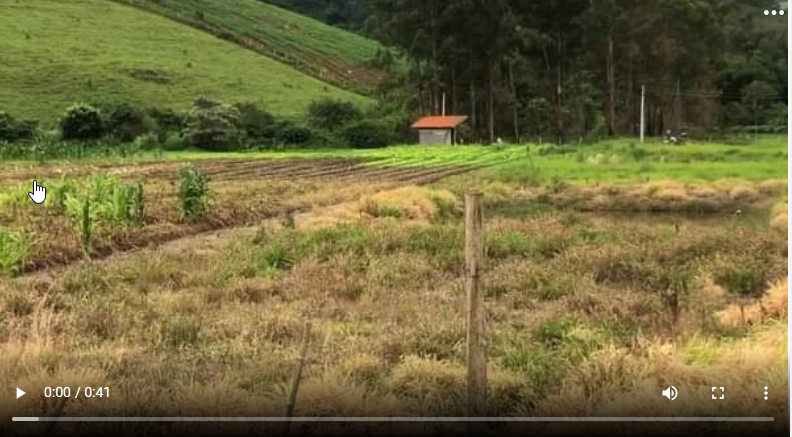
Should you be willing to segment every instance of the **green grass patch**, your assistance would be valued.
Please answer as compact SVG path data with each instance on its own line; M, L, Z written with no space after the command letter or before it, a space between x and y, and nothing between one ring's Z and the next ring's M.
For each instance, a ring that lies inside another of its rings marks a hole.
M74 101L127 101L143 105L185 110L200 95L229 102L256 101L278 116L293 116L303 114L311 102L326 96L367 105L371 100L332 86L282 63L167 18L132 7L101 0L30 0L22 2L3 2L0 6L0 28L4 29L0 49L3 54L3 85L0 89L0 108L22 119L37 119L51 125ZM234 6L217 0L216 5L231 10Z
M358 75L356 70L375 60L379 46L376 41L359 35L257 0L193 0L189 1L171 0L115 0L122 3L133 3L167 16L177 17L182 21L200 29L204 29L223 38L237 41L263 54L318 77L353 87L370 78L365 74Z

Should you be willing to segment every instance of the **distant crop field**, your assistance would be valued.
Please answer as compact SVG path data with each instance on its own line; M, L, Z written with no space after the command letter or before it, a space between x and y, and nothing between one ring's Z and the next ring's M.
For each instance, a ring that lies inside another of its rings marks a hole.
M145 162L166 160L281 159L326 158L359 160L364 165L408 167L412 166L427 167L450 165L487 166L479 172L484 178L522 185L541 184L556 178L575 185L594 185L600 183L620 184L670 180L686 183L703 183L726 179L758 182L770 179L787 179L787 136L765 135L755 139L735 139L718 142L691 142L682 146L664 144L658 140L650 140L642 146L637 140L625 139L610 140L595 144L557 146L548 144L504 145L427 146L406 145L375 149L319 148L276 150L256 150L239 152L165 151L148 152L142 151L127 151L122 147L101 148L95 153L88 150L84 156L66 158L39 156L21 160L8 156L5 165L29 166L32 162L67 163L90 163Z
M377 42L354 33L330 26L308 17L256 0L194 0L188 1L166 0L115 0L121 3L134 4L207 30L224 37L233 37L234 41L324 80L344 85L349 88L373 87L383 75L370 65L375 59L380 46Z
M364 105L370 102L367 98L339 89L284 64L164 17L112 2L99 0L51 1L32 0L23 2L0 2L0 25L4 30L0 45L4 65L0 74L0 109L24 118L50 123L57 119L66 107L76 101L128 101L146 106L185 109L200 95L231 101L256 101L277 115L300 116L311 102L326 97L352 101Z

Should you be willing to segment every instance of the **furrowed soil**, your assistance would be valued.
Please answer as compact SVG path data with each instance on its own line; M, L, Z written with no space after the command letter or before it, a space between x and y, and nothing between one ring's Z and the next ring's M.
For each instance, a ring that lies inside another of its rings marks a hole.
M275 159L271 160L252 160L200 161L192 165L207 176L213 195L209 214L198 221L183 220L176 208L179 172L186 162L158 162L134 165L68 166L47 165L28 169L18 168L0 171L1 189L17 188L20 199L0 211L0 226L14 230L20 229L34 237L33 251L19 270L26 272L67 264L83 257L79 241L80 235L75 224L56 208L35 208L25 197L24 186L35 179L42 185L65 178L85 180L96 174L103 174L132 183L144 183L146 210L146 225L143 229L129 226L99 226L95 232L92 257L100 258L117 251L127 251L213 230L236 226L250 226L267 219L287 217L316 207L333 205L354 200L365 194L403 185L432 183L445 177L470 172L484 165L452 165L432 167L381 167L348 159Z

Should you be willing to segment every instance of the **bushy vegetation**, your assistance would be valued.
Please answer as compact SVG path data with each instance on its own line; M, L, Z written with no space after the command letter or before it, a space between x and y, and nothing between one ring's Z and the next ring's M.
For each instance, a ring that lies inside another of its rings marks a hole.
M131 142L140 136L154 131L156 127L155 122L151 120L144 110L128 102L125 102L114 106L105 111L106 115L106 119L104 125L104 132L115 137L118 140L124 142Z
M342 137L344 143L352 147L364 149L384 147L395 143L395 136L391 127L384 124L373 121L359 121L346 126L343 130Z
M329 131L335 131L340 130L349 124L360 119L363 114L353 103L329 99L324 99L311 104L308 109L308 121L315 127Z
M364 115L356 106L348 102L330 100L318 102L304 118L278 118L256 103L242 102L232 105L200 96L193 104L193 108L185 113L154 107L147 108L127 102L101 102L97 104L77 103L68 108L61 122L61 136L41 130L34 143L24 144L19 140L32 139L35 133L36 122L17 122L10 114L0 113L0 140L9 143L0 149L0 154L13 159L35 158L42 159L76 158L94 155L131 155L141 151L176 150L192 148L218 152L273 148L339 146L361 148L383 147L399 141L392 128L378 121L379 115L371 114Z
M185 142L187 146L215 151L239 150L243 144L243 131L241 125L241 113L236 107L200 97L195 103L187 118L187 125L185 131Z
M85 103L76 103L68 108L60 121L61 134L64 140L88 140L101 138L104 133L104 129L102 116L99 110L93 106Z
M36 126L36 122L28 122L18 121L8 113L0 111L0 142L14 142L20 140L28 140L33 138Z

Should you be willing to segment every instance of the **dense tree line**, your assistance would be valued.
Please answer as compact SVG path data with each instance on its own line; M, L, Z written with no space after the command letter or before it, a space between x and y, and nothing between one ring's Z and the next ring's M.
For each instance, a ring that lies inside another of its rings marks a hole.
M371 11L368 0L264 0L265 2L306 15L332 25L350 30L361 30Z
M686 130L693 134L710 134L731 126L786 125L787 25L786 17L766 17L762 10L779 8L776 0L380 0L339 0L322 5L342 5L370 13L362 31L404 54L404 62L394 62L399 79L384 85L381 91L389 102L402 101L415 113L440 113L445 102L448 112L470 115L474 138L490 142L499 137L518 139L541 136L563 142L584 138L638 133L641 93L645 90L647 133L657 135L669 130ZM308 5L311 0L273 0L287 3Z

